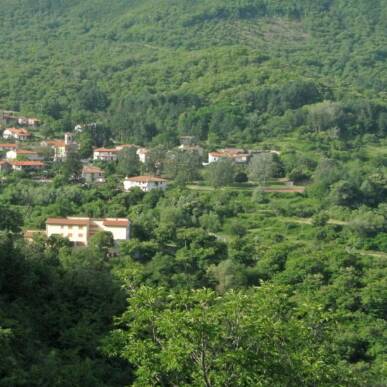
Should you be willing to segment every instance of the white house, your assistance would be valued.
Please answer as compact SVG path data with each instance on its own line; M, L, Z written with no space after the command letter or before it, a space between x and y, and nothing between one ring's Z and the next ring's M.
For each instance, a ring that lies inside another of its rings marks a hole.
M30 127L36 127L40 124L40 120L36 118L30 117L18 117L17 122L20 125L26 125Z
M114 240L116 242L122 241L130 239L130 221L125 218L112 218L96 219L85 217L68 217L66 218L49 218L46 222L46 230L47 236L58 235L68 239L75 244L87 246L92 236L101 231L111 232Z
M6 139L12 139L20 141L24 141L28 140L32 137L31 133L27 130L23 128L8 128L4 130L3 134L3 138Z
M117 159L119 150L115 148L98 148L94 150L93 154L93 158L94 160L107 161L116 161Z
M145 163L146 163L149 153L149 149L145 148L139 148L136 152L139 158L140 162Z
M91 183L93 182L102 183L105 181L104 172L102 169L95 166L84 166L82 170L82 177L86 182Z
M208 164L219 161L221 159L229 159L235 162L236 163L247 163L249 160L251 156L248 152L247 154L244 149L234 148L226 148L214 152L210 152L208 155Z
M11 150L6 153L6 159L10 160L14 160L23 158L29 160L42 160L43 158L35 151L17 149L15 150Z
M226 157L226 155L224 153L220 152L209 152L208 157L208 162L209 164L212 163L219 161L221 159Z
M137 176L135 177L127 177L124 181L124 187L125 191L129 191L136 187L140 188L143 192L148 192L154 189L164 190L167 188L168 182L167 180L158 177L152 176Z

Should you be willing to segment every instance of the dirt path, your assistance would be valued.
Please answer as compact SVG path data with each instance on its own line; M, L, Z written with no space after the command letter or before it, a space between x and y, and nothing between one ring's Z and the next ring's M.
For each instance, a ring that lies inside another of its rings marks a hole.
M285 188L264 188L263 191L269 193L304 193L305 191L305 187L287 187Z

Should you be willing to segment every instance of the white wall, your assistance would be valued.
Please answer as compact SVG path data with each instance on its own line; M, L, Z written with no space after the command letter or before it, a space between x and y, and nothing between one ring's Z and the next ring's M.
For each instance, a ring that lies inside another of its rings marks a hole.
M129 226L127 227L112 227L106 226L103 224L103 220L98 220L93 222L98 225L101 231L111 232L115 241L124 240L128 240L130 235L130 230Z
M220 158L221 157L210 155L212 154L209 154L208 159L208 163L210 163L217 162Z
M9 159L15 159L17 158L17 154L15 150L11 150L6 153L6 158Z
M68 238L71 242L76 243L82 243L87 245L88 239L88 226L74 225L47 225L46 228L48 238L52 235L59 235L65 238Z
M128 180L124 180L124 187L125 191L128 191L135 187L139 187L142 191L147 192L154 189L161 189L163 190L167 188L167 183L165 182L137 182Z
M93 154L93 158L94 160L109 161L113 161L117 160L117 154L113 153L105 152L94 152Z

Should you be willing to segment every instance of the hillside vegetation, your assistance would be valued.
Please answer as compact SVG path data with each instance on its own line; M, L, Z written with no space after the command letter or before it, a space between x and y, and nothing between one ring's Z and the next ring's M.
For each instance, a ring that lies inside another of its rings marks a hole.
M37 114L45 118L48 126L61 130L69 129L74 123L96 120L106 123L117 138L128 141L165 143L174 142L178 133L193 134L214 143L226 139L230 142L255 142L265 137L300 130L308 131L310 125L306 116L307 107L325 100L337 101L342 114L334 118L334 124L341 129L341 135L351 137L368 132L380 135L386 131L386 36L387 4L381 0L371 2L342 0L298 1L251 0L235 1L196 1L158 0L132 1L70 0L12 1L2 0L0 20L0 107Z
M39 118L44 124L29 128L32 138L15 144L0 145L0 387L120 387L124 386L289 387L386 387L387 277L387 1L379 0L0 0L0 108ZM130 238L118 241L111 232L70 226L45 230L48 218L74 217L123 218L109 223L130 225ZM144 174L164 184L144 193ZM194 135L195 146L177 147L181 135ZM104 145L115 157L95 157ZM14 166L32 166L35 151L40 167L19 170ZM97 178L88 179L84 171L96 170ZM136 188L123 189L127 181L138 183ZM65 137L77 124L86 124ZM65 154L57 158L57 149L64 149Z

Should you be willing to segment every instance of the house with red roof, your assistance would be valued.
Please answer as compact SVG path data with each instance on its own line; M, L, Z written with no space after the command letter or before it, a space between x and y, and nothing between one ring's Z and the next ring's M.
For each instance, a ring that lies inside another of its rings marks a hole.
M25 141L31 139L32 135L27 129L23 128L8 128L4 130L3 134L3 138L6 139L11 139L19 141Z
M155 189L161 190L165 190L168 185L168 181L162 178L154 176L138 176L134 177L128 177L123 181L125 191L129 191L134 188L140 188L143 192L148 192Z
M35 171L42 170L45 166L45 164L41 161L19 161L11 160L10 163L11 164L14 171Z
M82 172L82 178L88 183L101 183L105 182L104 171L100 168L95 166L89 165L83 167Z
M116 148L95 148L93 152L93 160L106 161L116 161L118 157L118 152L120 151Z
M233 161L236 163L246 163L250 160L251 155L243 149L237 148L226 148L213 152L209 152L208 157L208 164L210 164L214 162L216 162L222 159L228 159Z

